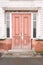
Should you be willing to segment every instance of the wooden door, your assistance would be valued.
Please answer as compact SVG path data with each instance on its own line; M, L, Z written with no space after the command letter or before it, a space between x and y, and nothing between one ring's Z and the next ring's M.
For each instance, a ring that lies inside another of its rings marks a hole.
M23 29L22 34L22 38L23 36L22 43L22 48L30 49L31 47L31 14L23 14L22 17L22 23L23 21L22 28L23 28L22 31Z
M12 14L12 48L15 49L30 49L31 47L31 14Z

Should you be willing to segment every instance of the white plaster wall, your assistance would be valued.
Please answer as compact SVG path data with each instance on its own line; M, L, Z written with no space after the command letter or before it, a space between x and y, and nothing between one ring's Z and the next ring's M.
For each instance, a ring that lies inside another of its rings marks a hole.
M43 7L43 1L0 1L0 7Z
M1 7L0 10L0 39L4 39L6 35L5 34L5 27L4 16L4 11Z

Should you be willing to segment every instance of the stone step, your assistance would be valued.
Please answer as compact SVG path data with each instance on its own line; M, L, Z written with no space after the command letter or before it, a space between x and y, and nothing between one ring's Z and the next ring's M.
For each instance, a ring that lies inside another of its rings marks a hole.
M34 56L34 55L36 52L32 50L24 50L20 51L19 49L19 51L11 50L9 51L2 56L8 56L19 57L29 57L32 56L30 57Z

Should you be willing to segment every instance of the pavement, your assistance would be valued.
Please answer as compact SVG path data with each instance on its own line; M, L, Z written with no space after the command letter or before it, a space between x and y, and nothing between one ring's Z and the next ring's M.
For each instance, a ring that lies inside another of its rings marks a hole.
M25 53L20 52L19 54L19 52L15 52L11 53L10 51L10 53L8 52L4 54L0 57L0 65L43 65L43 56L42 56L39 54L34 53L33 51L28 51L30 52L23 52ZM34 54L35 54L35 55L34 56Z
M26 58L22 58L16 57L18 58L0 58L0 65L43 65L43 57L32 58L30 57Z

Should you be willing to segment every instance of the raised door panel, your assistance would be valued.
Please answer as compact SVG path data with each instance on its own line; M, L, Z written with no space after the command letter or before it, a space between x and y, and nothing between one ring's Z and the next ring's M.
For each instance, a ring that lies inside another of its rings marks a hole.
M31 14L27 14L29 15L26 14L24 15L23 16L23 34L27 36L31 36L31 32L30 34L31 30Z
M20 15L16 15L14 13L12 19L13 17L13 36L16 36L17 34L17 36L21 34L21 16Z

